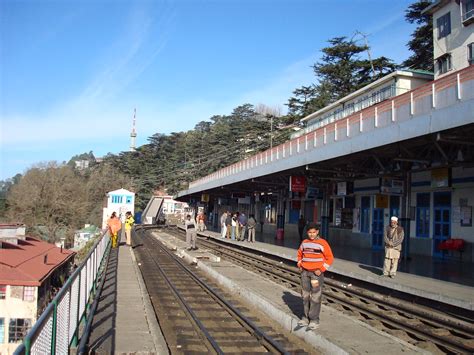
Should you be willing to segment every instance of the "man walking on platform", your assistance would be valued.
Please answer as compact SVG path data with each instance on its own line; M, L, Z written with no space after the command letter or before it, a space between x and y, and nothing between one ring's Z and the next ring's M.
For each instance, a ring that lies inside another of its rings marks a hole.
M330 266L333 262L334 258L330 247L326 240L319 237L319 227L313 223L307 225L307 239L303 240L298 250L298 261L297 265L301 273L301 279L302 295L304 307L304 317L298 323L298 327L307 326L307 330L313 330L319 327L322 293L322 288L324 284L324 273Z
M253 215L250 215L247 225L248 229L248 242L255 242L255 232L257 222L256 221Z
M243 212L239 215L238 220L239 228L240 232L239 241L244 241L247 227L247 221L248 221L246 216Z
M191 219L191 215L187 215L185 223L186 235L186 241L188 245L187 250L196 250L196 231L195 222Z
M227 211L223 211L225 212L221 215L220 221L221 229L221 237L224 238L226 237L226 227Z
M120 219L116 216L116 212L113 212L107 223L108 229L109 227L109 232L111 239L111 244L112 248L116 248L118 245L118 233L120 230L122 226Z
M392 216L390 221L390 225L385 228L384 233L385 256L382 276L389 276L393 279L395 277L401 252L402 244L404 237L404 231L402 227L398 225L398 219L396 216Z

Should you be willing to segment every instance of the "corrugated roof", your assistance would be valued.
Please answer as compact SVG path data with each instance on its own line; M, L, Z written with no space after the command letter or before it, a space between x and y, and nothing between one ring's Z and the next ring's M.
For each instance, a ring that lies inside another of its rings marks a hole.
M0 248L0 284L32 286L40 286L45 279L49 275L57 268L73 257L75 253L69 250L59 248L52 244L27 236L25 240L18 240L18 245L2 242L2 248ZM45 264L45 256L48 257Z

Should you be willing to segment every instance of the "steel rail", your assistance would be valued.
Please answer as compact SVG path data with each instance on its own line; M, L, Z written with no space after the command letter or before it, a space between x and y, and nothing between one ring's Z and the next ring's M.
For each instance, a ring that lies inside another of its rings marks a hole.
M469 344L469 340L465 343L455 338L472 337L474 326L458 321L453 325L454 321L450 321L435 313L431 315L424 314L423 310L418 310L412 305L408 307L399 302L395 303L378 294L368 295L356 289L348 289L343 287L336 282L326 278L325 283L343 293L346 297L340 297L333 292L323 291L326 297L331 301L350 308L355 308L358 313L374 318L384 324L388 324L392 327L404 330L408 334L425 340L435 342L439 347L459 353L474 353L474 348ZM236 252L236 248L225 246L220 243L209 240L205 241L200 238L200 242L208 246L212 245L211 249L238 262L253 268L261 269L267 274L281 278L293 285L299 286L299 274L296 269L276 262L265 261L248 252L240 250ZM436 333L443 325L449 327L448 331L459 334L452 337L444 337ZM274 267L289 272L292 276L276 273ZM251 260L250 263L242 258L235 254L244 254L246 258ZM390 314L392 311L405 319L397 320L396 315ZM413 316L420 318L413 321ZM393 308L388 310L385 308Z
M157 267L162 276L172 291L175 296L186 310L191 317L193 322L205 337L203 339L206 343L208 348L215 350L217 354L225 354L217 343L217 342L208 331L183 297L166 274L166 273L161 266L157 261L154 256L148 248L146 248L146 252ZM165 247L158 245L159 248L166 253L167 251Z
M223 296L221 295L214 289L201 280L184 262L179 259L163 245L155 239L155 244L179 265L204 291L210 295L230 313L233 314L235 319L244 327L249 331L249 333L253 332L255 337L262 346L275 353L284 354L288 354L288 352L276 341L269 336L231 304L225 300ZM214 349L221 355L222 351L217 343L186 302L179 293L167 276L165 272L158 263L147 248L147 252L155 263L168 284L187 310L206 337L211 343Z

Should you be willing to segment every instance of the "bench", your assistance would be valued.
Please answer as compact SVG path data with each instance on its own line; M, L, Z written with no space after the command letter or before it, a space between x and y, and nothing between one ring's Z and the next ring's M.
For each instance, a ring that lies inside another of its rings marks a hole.
M460 254L460 258L462 261L462 252L464 251L465 247L465 240L458 238L452 238L444 241L438 244L438 250L439 250L443 252L443 258L445 254L445 253L449 251L458 251Z

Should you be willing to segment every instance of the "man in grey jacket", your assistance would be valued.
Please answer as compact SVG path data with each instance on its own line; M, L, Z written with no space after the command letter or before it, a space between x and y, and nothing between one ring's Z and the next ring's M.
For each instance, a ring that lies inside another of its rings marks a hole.
M390 221L390 225L385 228L384 233L385 257L383 269L383 276L390 276L391 278L395 277L401 252L402 244L404 237L404 231L402 227L398 225L398 219L396 216L392 216Z

